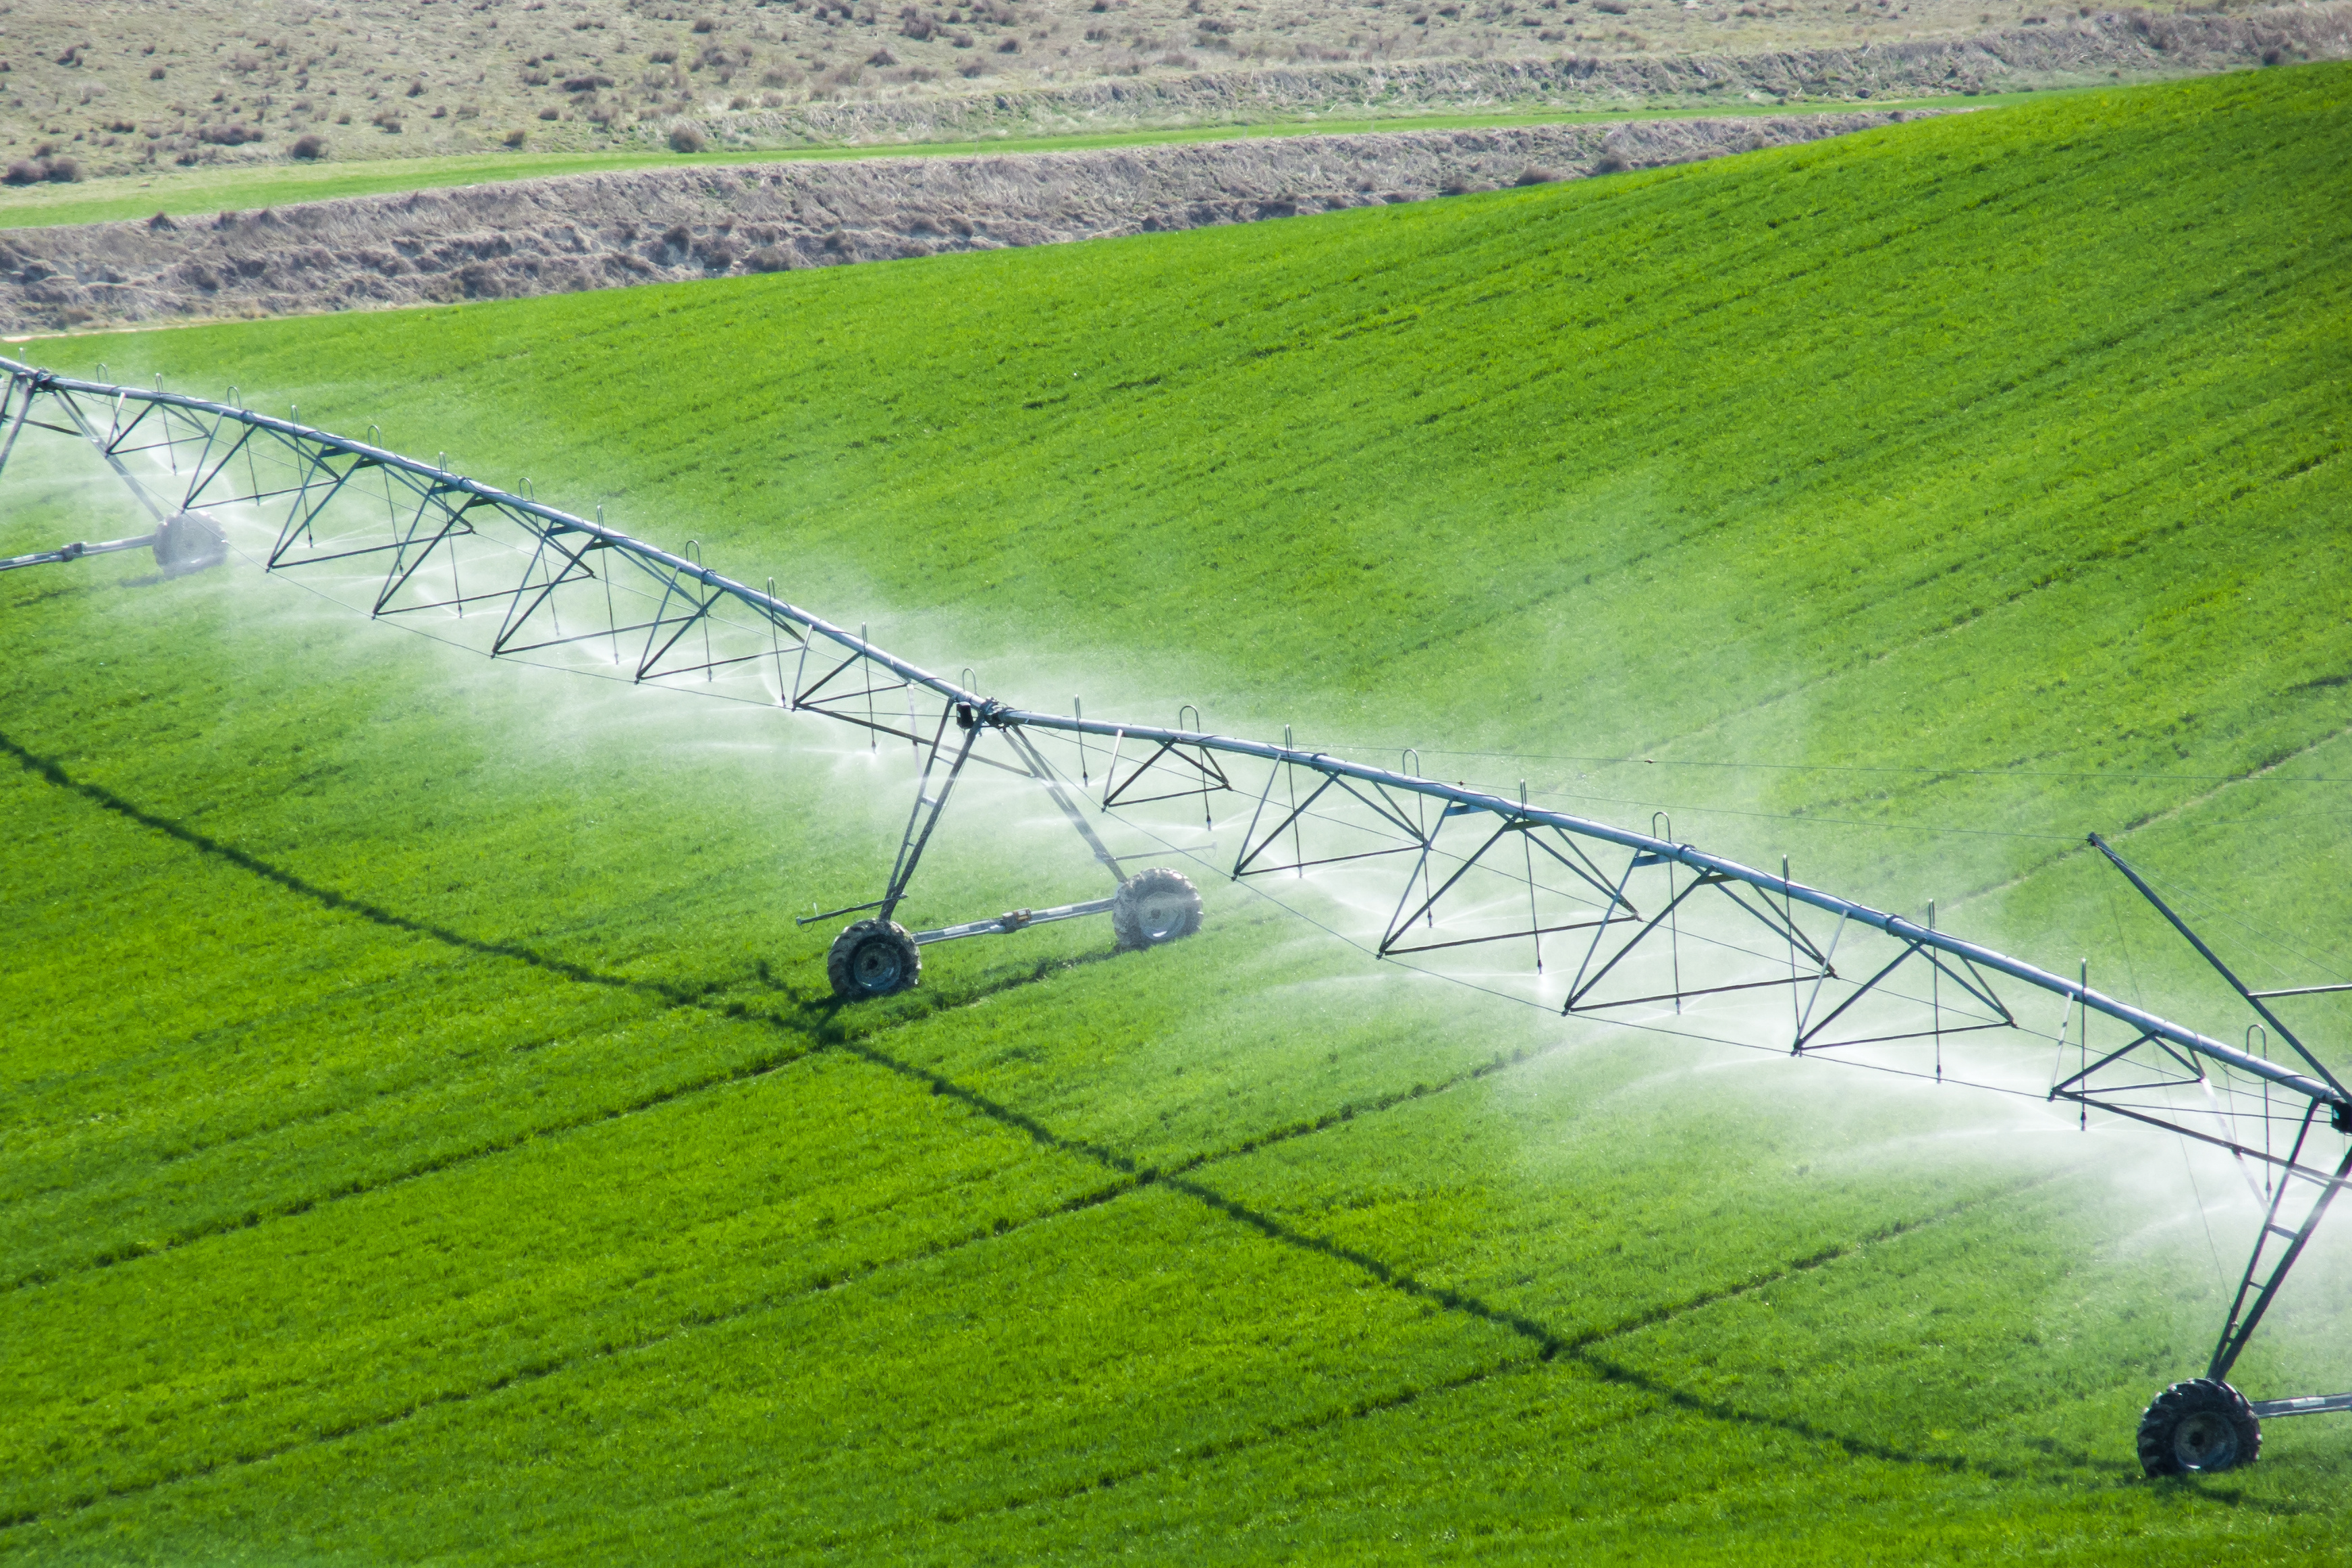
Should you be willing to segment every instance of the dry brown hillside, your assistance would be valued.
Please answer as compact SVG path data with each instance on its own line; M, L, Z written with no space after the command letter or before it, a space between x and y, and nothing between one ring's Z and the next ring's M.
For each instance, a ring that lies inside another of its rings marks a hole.
M135 5L17 0L0 7L0 160L68 175L305 156L371 160L520 145L546 151L708 140L750 147L970 133L1014 121L1033 131L1119 120L1129 125L1507 104L1528 69L1557 78L1599 68L1616 103L1658 96L1660 82L1622 74L1628 61L1790 58L1804 51L1884 50L1909 40L2011 37L1985 54L1996 76L2020 54L2049 57L2043 75L2103 76L2124 19L2151 17L2025 0L344 0L339 4L173 0ZM1968 72L1941 68L1910 88L1971 84ZM1828 71L1823 97L1870 97Z

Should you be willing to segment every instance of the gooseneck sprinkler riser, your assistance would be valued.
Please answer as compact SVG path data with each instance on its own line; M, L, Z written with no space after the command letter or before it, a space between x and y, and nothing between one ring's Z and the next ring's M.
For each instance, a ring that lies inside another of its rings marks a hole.
M0 476L28 430L86 442L158 523L153 534L16 557L2 570L147 547L168 573L219 562L235 540L259 567L362 599L365 614L504 658L773 706L860 730L877 766L903 740L915 755L916 793L879 895L799 923L859 916L835 938L826 970L843 1001L888 996L918 983L926 946L1108 915L1120 948L1159 946L1199 929L1203 903L1191 876L1111 846L1120 832L1202 865L1217 833L1238 834L1219 873L1270 890L1345 884L1368 953L1416 966L1475 960L1489 989L1503 971L1562 1015L1729 1031L1706 1037L1905 1073L1938 1083L1999 1086L2026 1045L2039 1054L2032 1091L2074 1113L2164 1130L2269 1173L2268 1210L2206 1376L2165 1390L2142 1421L2140 1455L2159 1474L2251 1462L2263 1418L2352 1410L2352 1393L2245 1402L2225 1380L2352 1171L2352 1095L2270 1003L2339 987L2249 990L2109 844L2093 841L2297 1055L2288 1065L1951 931L1948 918L1917 922L1677 841L1662 818L1645 832L1538 805L1524 786L1507 795L1318 751L1212 733L1188 706L1171 727L1026 709L945 678L793 603L615 528L366 442L184 394L76 380L0 359ZM1051 804L1110 879L1109 894L910 930L897 919L940 835L965 831L950 810L978 775L1013 779ZM2032 1024L2062 1007L2068 1024L2053 1034ZM1748 1004L1785 993L1786 1009Z

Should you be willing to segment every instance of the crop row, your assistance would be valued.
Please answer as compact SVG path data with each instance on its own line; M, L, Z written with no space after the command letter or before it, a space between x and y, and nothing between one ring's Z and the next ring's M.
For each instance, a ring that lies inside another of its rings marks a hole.
M854 749L795 760L763 725L646 693L573 695L216 575L130 590L121 560L5 589L0 822L32 851L5 896L26 943L85 959L0 975L9 1093L0 1171L9 1292L2 1553L526 1558L837 1553L930 1559L1650 1551L1669 1525L1726 1558L1798 1560L1922 1531L1952 1552L2115 1554L2137 1536L2228 1531L2284 1554L2335 1529L2336 1449L2290 1426L2226 1518L2213 1495L2125 1486L2133 1409L2203 1353L2236 1210L2137 1133L2074 1134L1988 1101L1645 1035L1581 1032L1385 975L1220 891L1197 939L1113 960L1089 927L930 952L922 992L854 1013L824 1006L806 896L869 883L903 817L899 777ZM299 393L308 418L486 432L479 458L694 517L714 561L806 563L814 606L897 612L912 651L950 668L1055 634L1021 669L1104 710L1134 693L1330 724L1334 737L1734 761L1952 764L1916 782L1719 789L1696 803L2042 829L2134 815L2182 878L2273 875L2296 915L2326 906L2335 852L2265 824L2279 797L2140 774L2228 773L2287 752L2340 774L2336 435L2345 221L2324 199L2344 111L2318 70L2102 96L1670 174L1157 241L457 312L180 332L129 351ZM2044 935L2077 928L2097 870L2050 849L1847 848L1820 869L1955 894L2023 874L1995 914ZM1018 831L950 841L925 892L960 913L1035 873ZM2301 1375L2342 1254L2325 1253L2244 1370L2264 1391ZM2028 793L1963 771L1976 761L2105 775ZM1620 795L1604 815L1646 810L1660 786L1570 777L1533 782Z
M1571 193L1546 190L1197 235L1180 245L1116 244L376 321L225 329L144 349L166 371L303 388L304 408L429 436L493 402L501 419L474 466L530 469L641 523L693 516L706 549L746 572L791 560L793 592L836 613L897 612L896 639L939 663L1083 668L1095 711L1158 711L1186 694L1310 737L1849 766L1927 749L1970 767L2095 773L2026 803L2035 828L2068 836L2163 804L2138 772L2240 770L2345 717L2341 688L2283 691L2256 672L2344 656L2306 555L2342 548L2297 530L2340 506L2344 213L2326 199L2339 108L2332 68L1957 118ZM2015 842L1813 834L1805 851L1821 869L1899 878L1936 866L1949 898L2035 863ZM1943 776L1854 798L1848 812L1894 820L2014 815L2019 799ZM1808 778L1690 803L1821 810L1820 777ZM2230 153L2247 113L2279 127L2255 179ZM630 399L582 397L626 365ZM388 405L384 377L418 389Z

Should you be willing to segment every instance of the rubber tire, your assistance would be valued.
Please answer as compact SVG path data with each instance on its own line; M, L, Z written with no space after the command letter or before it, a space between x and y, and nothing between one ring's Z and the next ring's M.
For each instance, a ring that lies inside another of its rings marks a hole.
M183 511L163 521L157 529L153 550L158 566L169 575L196 571L217 564L226 556L225 536L216 521L201 511Z
M2137 1449L2145 1472L2151 1477L2211 1473L2254 1464L2260 1450L2260 1423L2243 1396L2225 1382L2201 1378L2171 1385L2151 1403L2142 1418L2137 1434Z
M1202 916L1202 900L1195 885L1181 873L1165 867L1144 870L1121 883L1115 895L1111 914L1118 945L1124 949L1139 949L1174 941L1199 931Z
M836 998L845 1001L868 1000L911 988L918 983L921 966L919 949L906 928L890 920L866 919L849 925L835 937L827 956L827 977Z

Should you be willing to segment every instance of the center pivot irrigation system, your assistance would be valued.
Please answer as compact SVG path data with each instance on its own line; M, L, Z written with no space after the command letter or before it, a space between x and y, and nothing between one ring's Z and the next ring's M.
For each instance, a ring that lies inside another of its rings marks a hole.
M1380 957L1476 982L1559 1010L2045 1098L2157 1127L2229 1153L2259 1200L2263 1219L2205 1375L2165 1388L2141 1419L2137 1453L2149 1474L2222 1470L2256 1458L2262 1417L2352 1410L2352 1394L2249 1401L2226 1380L2352 1169L2352 1094L2271 1004L2349 986L2252 991L2110 845L2091 841L2259 1017L2242 1049L1948 932L1893 915L1675 841L1662 817L1644 833L1538 807L1517 798L1420 777L1408 752L1397 769L1183 726L1160 727L1021 708L929 672L776 596L756 590L605 526L374 445L194 396L70 379L0 359L0 470L30 429L87 442L157 521L154 535L0 560L4 570L149 545L168 575L238 555L369 613L501 658L748 701L856 727L872 747L908 746L916 796L881 896L801 922L859 915L833 942L827 975L845 1001L885 995L916 984L924 946L1108 913L1122 947L1152 946L1195 932L1202 906L1193 881L1168 865L1129 872L1103 827L1205 866L1213 834L1234 834L1228 878L1313 885L1358 915L1360 944ZM1108 896L910 932L895 918L957 789L979 768L1042 792L1110 876ZM2283 1040L2299 1065L2281 1065L2252 1048Z

